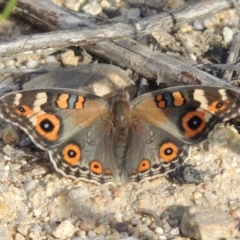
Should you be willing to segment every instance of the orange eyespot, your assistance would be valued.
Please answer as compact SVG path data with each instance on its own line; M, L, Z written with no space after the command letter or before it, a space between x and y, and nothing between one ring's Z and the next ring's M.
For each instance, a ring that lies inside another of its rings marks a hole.
M159 147L159 154L160 158L167 162L171 162L173 160L177 158L179 149L176 145L170 142L166 142L168 143L165 143Z
M213 102L210 106L209 104L208 110L211 112L214 111L212 112L217 112L225 110L227 106L226 107L226 103L218 101Z
M140 173L147 171L150 167L151 165L149 160L145 159L143 159L139 164L138 170L140 171L138 172L142 172Z
M15 111L18 115L29 116L31 116L33 114L33 110L28 106L27 105L23 105L18 107L17 108ZM17 105L14 105L14 109L16 106Z
M206 126L205 114L202 112L194 111L196 112L188 112L182 119L182 126L185 132L184 131L185 136L189 138L193 137L198 134L202 132Z
M63 158L67 163L71 165L75 165L80 161L81 157L81 150L78 145L72 144L68 144L67 147L66 145L62 151Z
M96 160L95 160L91 162L90 165L90 169L93 173L98 174L102 174L103 170L102 166L100 162Z
M61 123L60 125L60 121L55 115L49 114L44 114L37 117L36 131L42 136L46 138L46 139L50 141L54 141L58 139L58 133L60 129Z

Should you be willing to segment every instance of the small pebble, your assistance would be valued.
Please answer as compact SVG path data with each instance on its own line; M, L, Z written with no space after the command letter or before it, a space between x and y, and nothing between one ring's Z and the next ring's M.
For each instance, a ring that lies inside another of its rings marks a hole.
M203 21L204 27L209 28L213 27L216 23L214 16L208 18L205 18Z
M132 237L126 237L128 238L124 238L124 240L138 240L140 238ZM116 240L117 240L117 239L116 238Z
M177 9L183 7L185 5L185 1L183 0L168 0L167 3L167 4L170 9Z
M4 63L0 63L0 69L4 69L5 68L5 64Z
M39 63L39 62L34 60L30 60L26 63L26 67L29 69L34 69L38 67Z
M9 59L5 61L6 68L7 67L14 67L15 65L15 60L11 59Z
M77 12L80 10L81 5L80 1L76 0L65 0L64 2L64 6L69 9Z
M194 24L194 29L197 30L204 30L205 27L204 26L203 19L197 19L196 21L195 19L193 26Z
M163 226L164 232L165 232L169 233L171 230L171 226L166 222Z
M208 207L196 206L191 206L185 213L182 219L181 224L181 231L185 237L193 238L198 240L203 239L230 239L236 236L238 232L235 227L234 222L225 212L221 212Z
M233 29L231 29L228 27L224 27L223 30L223 34L224 40L226 43L230 43L232 41L233 35L234 34L232 30Z
M91 0L91 1L82 7L82 11L90 15L96 16L102 13L102 9L100 4L99 4L97 0Z
M94 232L97 234L107 234L110 230L110 226L108 225L101 225L97 227L94 229Z
M127 232L128 228L128 225L124 222L119 222L115 224L115 227L118 232Z
M58 68L60 67L60 63L56 58L55 56L51 55L49 56L47 56L45 60L46 65L50 68Z
M123 220L122 221L123 217L123 216L121 212L117 211L114 216L115 220L119 222L122 222Z
M72 237L75 231L75 228L70 221L66 220L64 221L58 226L56 228L52 233L53 236L57 238L63 239L70 238Z
M179 235L180 231L179 232L179 228L175 228L171 229L172 230L168 233L172 236L174 236Z
M92 240L105 240L107 238L105 236L101 235L94 237L94 239Z
M165 236L159 236L159 240L167 240L167 237Z
M97 220L93 218L86 218L82 220L79 227L80 227L80 229L87 231L94 229L97 225Z
M69 66L76 66L78 65L79 57L75 56L75 55L74 51L69 49L70 50L67 50L63 53L61 55L61 60L64 65Z
M135 20L140 17L140 12L139 8L132 8L128 10L126 16L127 18L131 20Z
M14 240L25 240L26 238L19 233L16 233Z
M164 231L163 232L163 228L159 227L157 227L156 226L155 231L158 235L162 235Z
M91 231L88 231L88 236L91 237L95 237L97 234L93 231L89 230Z
M33 180L32 180L24 184L24 189L28 195L29 194L34 190L32 189L36 189L39 185L39 180L37 179Z
M29 225L27 224L19 224L16 226L16 230L20 233L21 233L21 235L26 237L28 235L29 229Z

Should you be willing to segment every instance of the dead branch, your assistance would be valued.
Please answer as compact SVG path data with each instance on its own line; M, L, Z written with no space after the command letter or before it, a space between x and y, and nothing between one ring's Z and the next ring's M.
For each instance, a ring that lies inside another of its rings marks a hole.
M100 42L92 46L89 45L84 47L86 50L104 58L111 59L112 61L124 66L130 66L134 71L138 71L138 73L148 79L155 79L160 77L166 80L166 82L176 82L179 78L182 72L188 72L200 79L203 84L208 84L222 86L231 86L229 83L225 82L218 78L205 72L176 59L166 54L156 51L152 52L148 47L144 46L133 40L126 39L116 42L118 43L106 42Z
M163 13L140 20L134 23L119 23L104 25L103 26L80 29L57 31L49 33L35 34L18 38L0 43L0 56L10 56L10 55L26 51L31 51L39 49L44 49L49 47L60 48L77 45L83 46L84 45L106 40L117 40L125 38L134 38L138 36L143 36L162 29L168 29L174 26L182 24L194 20L194 19L203 17L209 14L213 14L224 9L226 9L232 6L232 0L222 0L220 1L210 0L194 4L186 8L168 13ZM32 1L38 4L39 1ZM44 9L47 11L53 11L52 10ZM1 0L2 3L5 0Z
M232 43L230 49L226 63L230 65L231 64L236 64L239 55L240 47L240 33L235 33L233 37ZM223 75L223 79L227 81L230 81L232 77L233 71L234 70L226 70Z
M59 7L55 4L48 0L35 1L29 0L19 0L16 6L13 11L13 14L17 17L29 22L34 26L45 31L53 31L67 29L71 29L79 27L92 27L97 25L89 20L89 16L82 14L82 18L74 14L70 14L66 9ZM8 0L0 0L0 7L4 8L4 6Z

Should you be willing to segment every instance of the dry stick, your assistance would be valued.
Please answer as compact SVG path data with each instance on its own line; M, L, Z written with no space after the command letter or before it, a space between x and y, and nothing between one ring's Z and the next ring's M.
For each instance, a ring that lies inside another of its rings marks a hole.
M170 56L163 53L157 52L152 52L148 47L144 46L133 40L129 39L125 39L117 42L118 43L106 42L100 42L92 46L85 46L85 49L97 55L107 59L111 58L112 61L124 66L130 66L134 71L138 70L139 74L143 76L148 79L155 79L160 76L168 81L176 82L179 77L183 71L191 73L199 79L201 79L202 84L208 84L222 86L231 86L229 83L225 82L220 79L198 69L196 67L190 66ZM144 62L145 63L139 70L139 67ZM117 43L118 47L115 47ZM144 61L148 58L148 61Z
M240 33L235 33L233 37L232 43L230 49L227 61L225 62L228 64L235 64L237 61L239 55L240 47ZM226 70L223 75L223 79L227 81L230 81L232 77L233 71L234 70Z
M233 0L234 6L236 10L237 14L239 17L239 24L240 22L240 4L239 0Z
M5 42L0 42L0 56L7 56L26 51L31 51L39 49L43 49L48 47L61 48L69 46L90 44L105 40L116 40L124 38L132 38L149 34L155 31L168 28L191 21L197 18L203 17L211 13L212 14L230 7L232 6L232 0L222 0L220 1L210 0L194 4L186 8L169 13L163 13L140 20L134 23L119 23L100 26L91 28L57 31L49 33L29 35Z
M240 45L240 33L235 33L233 37L232 44L231 42L231 47L229 53L228 58L226 62L226 63L231 64L236 64L237 59L239 55ZM233 70L226 70L223 75L223 79L227 81L230 81L232 77L233 73ZM238 0L233 0L234 6L236 10L236 12L239 18L239 24L240 22L240 1ZM239 66L239 64L236 65Z
M67 29L71 29L79 27L92 27L97 25L92 22L86 17L80 17L70 13L66 10L57 6L57 5L48 0L35 1L29 0L18 0L17 4L13 11L14 15L30 23L36 27L45 31L53 31ZM8 0L0 0L0 7L4 6Z
M240 66L235 65L231 64L194 64L193 66L198 68L201 69L206 69L221 70L219 69L224 70L239 71L240 71Z

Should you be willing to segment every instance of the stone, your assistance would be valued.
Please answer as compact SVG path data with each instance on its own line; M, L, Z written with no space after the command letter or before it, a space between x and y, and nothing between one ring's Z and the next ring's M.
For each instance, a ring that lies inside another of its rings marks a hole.
M61 54L61 59L62 63L66 66L76 66L78 65L79 57L75 56L75 54L73 50L66 50L65 52Z
M128 228L128 225L124 222L117 222L115 225L116 230L119 232L127 232Z
M225 239L229 239L235 237L237 234L237 230L234 225L234 221L225 213L207 207L197 206L191 206L185 213L181 222L181 229L182 233L185 237L192 238L199 240Z
M232 41L233 35L234 34L232 29L226 26L226 27L223 28L223 34L224 40L226 43L230 43Z
M91 1L82 7L82 10L86 13L90 15L96 16L100 14L101 14L102 10L102 8L100 4L99 4L97 0L93 0Z
M39 63L38 61L34 60L30 60L26 63L26 67L29 69L34 69L38 67Z
M80 224L80 226L79 224L80 229L87 231L95 229L95 228L97 224L97 220L93 218L88 217L88 218L83 219Z
M66 220L64 221L58 226L56 228L52 233L53 236L57 238L64 239L72 237L75 232L75 228L70 221Z
M140 12L139 8L130 8L127 13L126 16L127 18L131 20L135 20L140 17Z
M94 229L94 232L97 234L107 234L110 230L110 226L108 225L101 225L97 227Z

